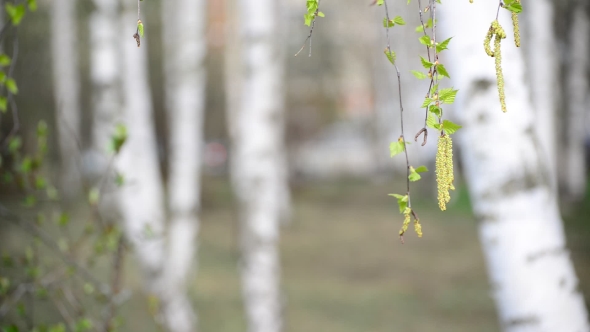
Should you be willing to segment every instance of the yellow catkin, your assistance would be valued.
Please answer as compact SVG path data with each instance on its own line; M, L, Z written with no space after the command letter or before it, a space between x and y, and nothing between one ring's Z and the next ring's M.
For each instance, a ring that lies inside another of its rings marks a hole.
M404 221L402 227L399 232L399 236L403 236L407 230L411 220L411 208L407 207L404 211L403 213L404 215Z
M450 195L449 190L454 189L453 184L454 178L453 169L452 141L449 135L443 134L439 139L437 147L437 151L435 163L436 169L435 171L438 190L438 199L439 207L442 211L446 211L446 205L450 200Z
M500 42L503 36L497 33L494 41L495 51L494 49L495 57L495 65L497 80L498 90L501 106L503 112L507 112L504 84L504 79L501 64L502 59L501 54L501 47ZM504 36L505 38L505 33Z
M504 79L501 64L502 59L501 52L501 40L506 38L506 33L500 25L497 20L493 21L484 42L484 49L488 55L495 58L495 67L497 79L498 92L502 110L503 112L507 112L505 96ZM494 50L492 51L490 47L491 38L494 37Z
M484 40L484 48L487 55L491 57L494 57L494 54L492 50L491 49L491 45L490 47L491 40L494 34L494 30L493 26L491 26Z
M520 38L519 25L518 14L514 12L512 12L513 29L514 33L514 39L516 47L520 47ZM519 0L515 0L517 1L515 2L520 4L522 2Z
M473 3L473 0L469 0L470 3Z
M414 229L418 237L421 238L423 236L421 224L420 225L419 219L415 219L414 224Z

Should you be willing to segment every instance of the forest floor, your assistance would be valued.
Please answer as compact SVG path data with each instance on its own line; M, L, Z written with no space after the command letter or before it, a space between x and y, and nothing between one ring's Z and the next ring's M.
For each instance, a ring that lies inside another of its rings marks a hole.
M484 263L476 232L476 226L464 197L459 197L455 206L445 213L439 212L435 198L420 200L416 194L413 204L422 221L424 234L422 239L417 238L411 227L403 246L397 235L402 222L396 201L387 195L395 186L402 191L403 185L398 186L391 183L373 184L362 181L349 180L336 183L323 183L303 186L294 190L294 213L292 222L282 230L281 254L286 302L286 332L354 332L401 331L474 332L499 331L493 303L489 295ZM231 212L225 209L205 209L201 238L199 275L195 282L195 297L203 331L245 331L236 265L238 258L235 242L237 229Z
M285 332L475 332L500 331L493 302L490 295L483 257L478 241L476 222L473 218L466 189L459 185L447 212L438 209L433 189L424 185L413 197L413 206L420 216L424 234L422 239L417 238L411 227L402 246L397 235L402 222L396 202L388 193L403 191L404 184L397 184L392 181L370 182L363 180L344 180L336 182L317 182L296 185L293 189L293 219L282 227L281 244L282 285L285 299ZM241 297L238 269L239 257L237 216L232 199L231 189L226 180L206 178L204 182L202 222L199 234L198 269L191 285L191 297L198 312L200 332L243 332L247 331ZM590 192L585 203L575 208L569 208L565 217L568 242L586 298L590 300ZM124 270L126 288L133 290L133 297L121 307L123 322L120 332L154 332L158 330L149 314L149 302L141 289L141 273L129 254Z

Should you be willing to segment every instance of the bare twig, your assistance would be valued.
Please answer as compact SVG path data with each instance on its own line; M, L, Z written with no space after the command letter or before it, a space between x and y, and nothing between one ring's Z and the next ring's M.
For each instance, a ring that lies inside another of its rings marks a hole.
M400 110L400 116L401 134L400 138L402 139L404 145L404 149L406 161L406 168L407 172L406 177L407 189L406 193L408 197L408 207L411 208L410 185L409 174L410 176L410 164L407 149L407 142L405 138L404 131L403 105L402 94L401 80L401 76L398 66L394 63L394 67L396 72L398 83L399 104ZM389 35L389 24L386 24L387 51L391 55L391 49ZM390 21L388 10L387 2L388 1L384 0L384 6L387 23Z

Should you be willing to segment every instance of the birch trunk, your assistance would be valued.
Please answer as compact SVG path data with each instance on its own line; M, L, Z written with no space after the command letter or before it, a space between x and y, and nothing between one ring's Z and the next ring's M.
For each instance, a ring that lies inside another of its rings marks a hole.
M127 237L133 245L134 250L143 269L148 290L161 297L161 288L162 268L165 258L163 189L157 156L156 141L151 96L148 84L147 47L142 39L142 47L138 48L135 40L131 37L136 30L137 14L137 1L123 1L123 9L119 26L120 45L122 50L122 90L124 103L122 117L128 133L128 138L115 162L116 169L125 177L125 184L120 190L120 202L125 230Z
M232 147L232 178L234 189L240 205L242 259L241 270L242 286L249 332L276 332L282 330L281 299L279 285L280 273L278 247L280 219L285 215L287 187L284 136L283 60L278 47L278 31L280 27L277 17L279 4L271 0L237 0L237 17L239 32L240 59L230 69L237 69L236 87L229 86L228 106L235 108L228 110Z
M98 182L109 170L109 166L114 154L108 148L117 123L121 122L122 103L120 89L121 83L119 75L120 63L120 55L118 29L118 0L94 0L95 11L91 13L89 20L90 56L90 78L92 89L92 149L85 154L84 165L85 176L92 182ZM115 188L113 194L103 195L100 204L100 211L107 220L120 220L119 198ZM109 183L114 183L114 179L110 178ZM112 173L105 176L113 177Z
M79 166L80 154L78 143L81 138L79 89L80 83L78 69L77 36L75 0L55 0L51 7L52 50L53 72L53 80L56 108L56 122L61 163L60 177L62 190L66 198L72 199L81 189L81 171Z
M588 5L583 2L577 2L573 7L573 19L569 29L569 57L566 61L566 103L567 107L566 126L565 167L562 187L566 197L573 201L581 201L584 197L587 182L585 152L585 116L589 99L587 97L589 89L588 80L589 61L588 56L590 50L586 41L590 31L590 26L587 9Z
M199 227L198 212L200 208L200 181L202 158L203 127L205 100L205 73L204 62L206 54L206 0L173 0L162 3L165 65L164 69L166 104L170 127L170 159L168 193L170 218L168 244L168 258L164 267L167 303L164 309L164 316L167 325L171 331L180 332L195 331L196 317L187 295L187 283L189 279L196 246L196 237Z
M464 129L461 136L463 164L476 216L479 221L479 233L486 259L493 292L503 331L557 331L570 332L590 330L584 300L578 289L578 283L565 241L565 237L554 189L551 184L555 176L535 130L538 125L529 92L530 77L525 76L523 55L510 40L512 32L509 12L502 10L501 22L509 38L502 43L502 53L508 113L502 113L499 105L493 59L486 56L481 43L496 12L498 2L482 1L470 4L466 1L453 1L442 6L441 25L449 35L456 35L448 48L453 84L461 89L457 105Z
M557 42L554 29L555 12L552 0L524 0L522 5L525 9L521 17L523 36L523 49L526 55L526 74L531 82L536 82L530 86L533 109L536 120L535 129L541 145L541 153L544 153L550 171L556 174L558 157L557 146L557 134L558 130L557 115L557 103L560 97L561 90L554 85L559 81L559 67ZM550 185L557 187L557 177L552 177Z

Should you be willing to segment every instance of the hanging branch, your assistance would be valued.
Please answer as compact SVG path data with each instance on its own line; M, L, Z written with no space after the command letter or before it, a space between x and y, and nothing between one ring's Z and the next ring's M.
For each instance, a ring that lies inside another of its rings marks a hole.
M139 0L137 1L138 11L137 28L135 33L133 36L137 43L137 46L140 47L141 43L141 37L145 36L144 35L144 27L142 22L140 18L140 2L144 0Z
M312 35L314 30L315 24L317 17L325 17L324 13L319 10L320 0L309 0L307 3L307 7L308 13L304 15L305 25L310 26L310 31L302 46L298 52L293 56L298 56L302 52L306 44L309 40L309 57L311 57L312 51Z
M386 33L386 44L385 55L395 68L398 84L398 90L400 114L400 118L401 134L397 141L390 144L390 153L392 157L404 151L406 163L406 195L389 194L396 198L400 209L400 213L404 215L404 221L399 232L400 240L404 244L404 235L413 216L415 224L415 231L420 238L422 236L422 232L418 217L416 213L412 208L411 203L411 193L410 182L419 180L420 176L418 173L427 171L426 167L422 166L415 170L410 164L407 148L408 143L405 138L404 127L403 104L401 78L401 73L395 61L396 55L391 49L389 34L389 28L396 25L404 25L405 23L401 17L397 17L393 20L390 19L387 3L385 0L377 0L377 5L384 5L385 15L384 25Z

